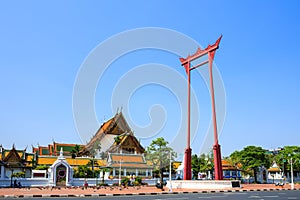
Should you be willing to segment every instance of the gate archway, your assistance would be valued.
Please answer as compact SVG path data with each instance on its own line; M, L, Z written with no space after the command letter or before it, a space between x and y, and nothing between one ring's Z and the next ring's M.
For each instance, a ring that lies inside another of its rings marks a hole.
M56 186L66 186L66 182L67 170L66 165L65 167L62 163L61 165L57 166L56 171Z

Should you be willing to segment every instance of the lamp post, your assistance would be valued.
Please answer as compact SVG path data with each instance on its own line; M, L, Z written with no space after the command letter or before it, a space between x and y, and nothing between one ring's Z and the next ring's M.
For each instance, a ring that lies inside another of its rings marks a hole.
M121 164L122 166L121 162L122 164L122 159L120 159L119 170L119 186L121 186Z
M13 179L14 169L10 167L11 171L11 187L13 187Z
M171 156L172 152L170 150L170 158L169 171L169 184L170 182L169 192L172 192L172 183L171 170Z
M190 79L191 74L190 73L192 70L197 68L208 63L209 65L210 88L211 96L212 112L212 116L214 135L214 147L213 145L214 156L215 174L216 180L222 180L223 178L222 172L221 153L220 146L218 142L217 126L216 119L215 102L214 91L212 71L212 65L215 53L215 51L219 48L219 44L222 37L221 35L218 40L212 45L208 45L207 49L201 50L199 47L194 55L190 55L186 58L180 58L181 63L184 67L186 71L188 79L187 83L188 87L187 120L187 146L185 150L185 155L184 159L185 163L184 170L184 180L191 180L191 157L192 151L190 147L190 87L191 77ZM191 62L205 55L208 55L208 60L204 61L196 66L190 66Z
M284 167L285 163L285 159L283 159L283 181L285 184L285 171Z
M293 174L293 159L290 153L289 156L291 156L290 160L291 168L291 189L293 190L294 189L294 185Z

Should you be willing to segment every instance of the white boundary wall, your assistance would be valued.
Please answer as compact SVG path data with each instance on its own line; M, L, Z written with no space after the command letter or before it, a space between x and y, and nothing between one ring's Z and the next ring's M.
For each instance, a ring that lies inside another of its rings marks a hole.
M50 186L48 178L13 178L12 183L16 180L21 183L22 187L41 187ZM82 178L73 178L73 181L71 186L83 186L86 179L87 183L88 181L89 186L94 186L97 184L95 183L100 184L102 183L102 179L97 178L86 178L88 179ZM0 187L10 187L11 185L11 180L10 178L6 178L4 179L0 179ZM111 179L107 180L104 180L104 183L110 185L114 184L115 183L119 183L119 181L120 180L116 179L109 180ZM155 185L157 181L156 179L147 179L145 180L142 181L149 184L147 185Z
M172 180L171 183L172 188L177 189L225 189L232 188L232 181L220 180L222 181L215 181L197 180ZM166 187L169 188L170 188L170 181L167 181L167 183Z

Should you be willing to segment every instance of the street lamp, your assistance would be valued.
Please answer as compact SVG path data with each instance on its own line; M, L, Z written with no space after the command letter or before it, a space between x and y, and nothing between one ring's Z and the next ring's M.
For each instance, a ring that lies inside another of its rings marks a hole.
M288 154L291 158L290 157L291 171L291 189L293 190L294 189L294 185L293 174L293 159L291 155L292 154Z
M121 164L122 166L121 162L122 164L122 159L120 159L119 170L119 186L121 186Z
M169 192L172 192L172 183L171 170L171 156L172 152L170 150L170 158L169 171L169 184L170 182Z
M10 167L11 173L11 187L13 187L13 179L14 169Z
M191 159L192 151L190 147L190 81L191 83L190 77L190 73L192 70L197 68L208 63L209 65L210 87L211 96L212 112L212 117L214 132L214 147L213 145L214 156L215 174L216 180L222 180L223 178L222 172L221 153L220 146L218 142L217 125L216 119L215 102L214 91L212 71L212 63L214 58L215 52L219 47L220 41L222 37L221 35L218 40L212 45L208 45L207 49L201 50L199 47L194 55L190 55L186 58L180 58L181 63L184 67L186 71L188 78L188 102L187 108L188 106L187 113L187 146L185 150L185 155L184 159L185 163L184 170L184 180L191 180ZM201 57L206 56L204 55L208 55L208 60L204 61L199 64L195 66L190 66L191 62Z
M283 157L283 181L285 184L285 167L284 169L285 161L286 161Z

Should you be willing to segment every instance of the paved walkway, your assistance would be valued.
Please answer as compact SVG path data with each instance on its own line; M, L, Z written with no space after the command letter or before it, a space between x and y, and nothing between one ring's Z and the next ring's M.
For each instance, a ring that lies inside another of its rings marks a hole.
M287 184L283 187L272 184L243 184L241 188L230 188L221 190L217 190L197 189L199 190L191 189L175 189L171 192L165 187L165 191L160 190L155 187L131 187L127 188L111 187L106 187L92 188L82 189L82 187L62 188L43 187L39 188L0 188L0 198L11 197L90 197L109 196L132 195L151 195L177 193L192 193L227 192L238 192L255 191L259 191L266 190L264 191L281 190L290 190L290 185ZM295 190L299 190L300 194L300 184L295 184Z

